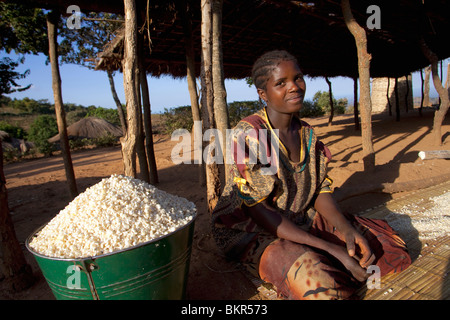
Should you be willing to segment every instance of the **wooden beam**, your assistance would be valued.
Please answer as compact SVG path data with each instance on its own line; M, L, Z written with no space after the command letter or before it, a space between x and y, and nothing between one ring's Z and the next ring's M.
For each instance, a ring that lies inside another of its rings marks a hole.
M443 159L450 159L450 150L436 150L432 151L420 151L418 154L419 157L423 160L434 159L438 158Z

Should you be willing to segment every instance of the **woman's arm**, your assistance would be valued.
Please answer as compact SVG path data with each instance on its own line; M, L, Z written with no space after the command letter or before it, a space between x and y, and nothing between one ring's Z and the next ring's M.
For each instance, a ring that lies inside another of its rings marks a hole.
M374 261L375 257L371 250L367 241L361 234L354 229L354 228L341 212L331 193L320 193L317 198L314 205L315 209L332 225L343 234L346 243L348 254L353 257L355 256L355 244L360 248L362 256L359 261L361 267L366 268Z
M357 261L349 256L344 248L326 241L310 234L300 228L291 221L279 213L279 212L264 201L263 202L251 207L247 207L247 211L248 213L256 223L272 234L282 239L288 240L297 243L310 246L327 252L335 257L352 273L354 277L360 281L362 281L368 277L365 270L358 265Z

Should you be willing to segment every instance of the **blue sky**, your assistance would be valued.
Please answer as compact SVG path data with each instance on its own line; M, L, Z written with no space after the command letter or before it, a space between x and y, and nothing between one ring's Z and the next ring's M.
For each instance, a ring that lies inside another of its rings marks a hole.
M108 108L115 108L106 73L102 71L95 71L79 66L71 64L62 64L60 67L63 101L67 103L73 103L87 106L92 105ZM24 64L19 66L15 71L22 72L29 68L30 73L26 79L20 80L19 84L25 86L32 83L31 88L23 92L7 95L11 98L21 99L27 97L38 100L46 99L53 104L53 94L51 84L51 70L50 65L45 65L46 55L26 55ZM153 78L149 76L148 79L152 113L164 112L164 108L169 108L186 105L190 105L190 101L186 79L177 80L170 77ZM227 102L253 100L257 100L256 88L247 86L244 80L226 80L225 85L227 92ZM353 80L343 77L331 78L333 94L335 98L347 97L352 104L353 99ZM306 99L311 99L318 90L328 91L328 86L323 78L310 79L306 77L307 86ZM121 102L125 103L123 84L123 75L117 71L114 78L117 92ZM421 79L419 73L413 73L413 96L420 96ZM15 61L19 59L14 53L7 54L1 51L0 58L8 56ZM432 97L438 96L432 84L429 92ZM447 70L448 58L444 64L444 78Z

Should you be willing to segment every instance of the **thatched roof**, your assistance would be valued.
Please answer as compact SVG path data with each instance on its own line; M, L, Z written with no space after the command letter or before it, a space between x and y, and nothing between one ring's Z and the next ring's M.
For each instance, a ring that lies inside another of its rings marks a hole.
M339 1L311 1L307 3L298 1L248 1L224 1L222 38L223 48L224 71L227 78L243 78L250 75L251 65L258 56L271 49L285 49L295 54L299 59L303 72L311 76L357 76L357 60L355 42L344 22ZM381 29L368 30L368 51L372 54L371 69L371 76L401 76L424 67L429 64L423 55L419 43L422 35L430 47L441 59L450 56L450 50L446 43L450 35L450 3L446 1L424 1L386 1L360 0L351 2L355 18L364 27L369 16L366 12L369 5L377 4L381 11ZM184 77L186 73L183 31L180 14L175 13L173 22L154 23L151 33L152 53L146 55L146 66L149 73L155 76L167 74L177 77ZM122 56L123 38L123 31L120 31L115 41L106 47L96 69L120 68L118 61ZM197 74L199 74L201 45L199 0L191 3L191 11L193 22L193 38L196 58Z
M67 127L67 134L69 139L79 139L86 138L90 139L99 138L107 134L111 134L116 137L122 136L122 130L117 126L103 119L95 117L86 117L71 125ZM60 138L59 133L53 137L47 140L52 143L58 142Z
M0 137L3 151L16 149L21 152L25 152L32 148L34 145L32 142L26 141L23 139L18 139L10 136L7 132L0 130Z
M225 78L243 78L249 76L252 64L258 56L271 49L285 49L297 56L304 73L310 76L346 76L353 77L357 75L357 60L355 42L344 22L339 0L312 0L307 2L286 0L273 1L269 0L224 0L222 32L224 70ZM441 60L450 56L450 47L447 42L450 37L450 0L354 0L350 1L354 16L358 23L366 29L368 36L368 49L372 56L371 65L371 77L392 76L401 76L429 65L420 48L419 41L423 37L430 48ZM184 77L186 73L184 35L179 8L175 4L180 1L152 0L150 9L152 53L147 49L145 68L153 76L167 74L177 77ZM117 39L106 48L97 66L98 69L119 69L122 56L122 38L119 32ZM187 0L192 18L192 26L196 60L197 74L199 74L200 58L200 31L201 19L200 0ZM123 0L96 1L80 0L76 2L83 12L96 11L123 13ZM377 5L381 11L381 28L370 30L365 25L371 13L366 12L369 5ZM48 8L58 5L64 13L69 2L60 0L28 0L28 2ZM147 0L136 0L141 15L145 16Z

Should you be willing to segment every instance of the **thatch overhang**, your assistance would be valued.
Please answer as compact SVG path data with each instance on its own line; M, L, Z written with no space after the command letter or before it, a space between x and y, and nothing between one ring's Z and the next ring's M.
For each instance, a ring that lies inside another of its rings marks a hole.
M262 0L224 0L223 9L222 36L224 72L226 78L244 78L250 76L252 64L258 56L271 49L285 49L297 56L304 73L312 77L357 76L357 59L355 42L344 22L339 0L312 0L307 2L283 0L278 1ZM450 56L450 47L447 42L450 37L450 2L445 0L352 0L351 5L353 14L358 23L366 29L368 38L368 50L371 55L371 77L392 77L401 76L420 69L430 64L420 49L420 40L423 36L429 48L442 60ZM151 35L152 49L146 48L145 65L147 72L155 77L166 74L176 77L185 77L186 71L184 36L180 13L174 1L161 1L150 1ZM123 35L119 32L117 38L107 46L97 62L97 69L104 70L109 69L116 70L120 69L123 52ZM200 0L188 1L192 23L192 34L195 50L197 74L199 74L200 64L201 36L200 31L201 19ZM94 1L81 0L77 3L82 12L97 11L123 13L123 0ZM57 7L64 13L71 1L55 0L28 0L32 5L48 8ZM380 8L381 28L371 30L366 27L367 19L373 14L366 9L373 4ZM140 12L145 16L147 0L136 0Z

